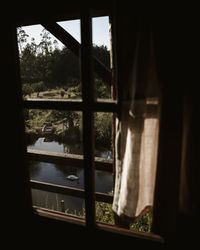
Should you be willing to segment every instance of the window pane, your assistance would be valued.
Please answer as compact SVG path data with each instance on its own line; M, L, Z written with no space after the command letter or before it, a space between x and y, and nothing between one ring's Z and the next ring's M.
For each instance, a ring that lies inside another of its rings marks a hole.
M82 113L73 111L42 110L34 109L29 110L25 110L25 120L27 148L29 153L28 156L31 157L29 161L29 173L31 181L41 182L46 191L40 189L36 187L32 188L32 197L33 205L66 213L70 215L74 215L82 217L84 216L84 199L80 197L80 192L77 194L76 190L67 190L68 194L59 193L56 189L50 192L45 184L51 185L52 184L80 190L84 191L84 171L82 162L83 158L82 153L82 134L81 129L82 125ZM60 162L60 156L62 161L63 157L69 157L69 160L64 162L64 163ZM42 154L44 161L39 161L37 157L40 157ZM33 152L37 152L37 156L33 156ZM78 158L78 163L73 160Z
M77 168L73 166L56 164L44 162L40 162L34 161L35 162L30 162L29 166L29 170L30 176L31 181L39 181L45 184L45 183L49 184L53 184L80 189L83 191L84 187L84 177L83 168ZM85 216L85 202L83 198L77 197L73 192L73 195L67 195L60 193L56 192L50 192L32 188L32 198L33 206L37 206L37 207L49 209L57 211L63 212L69 215L73 215L83 217Z
M75 154L82 154L82 112L70 111L46 110L33 109L29 109L24 111L25 122L25 126L26 130L25 132L26 136L27 148L52 152L66 153Z
M113 184L112 161L112 144L113 146L112 139L112 113L107 113L99 112L94 114L95 139L95 155L98 159L99 162L106 162L110 164L109 168L96 169L95 174L96 192L101 193L107 195L112 195L113 191ZM96 201L96 222L102 222L110 224L113 224L113 217L111 201L110 203L103 202L104 197L101 201Z
M113 115L112 113L96 112L98 113L94 113L94 119L95 139L95 156L103 158L110 159L112 158L112 144L113 146L112 137L112 119Z
M109 71L111 70L110 63L110 43L109 22L109 17L107 16L102 16L104 17L100 17L92 18L92 26L93 38L92 36L93 42L93 54L96 59ZM95 72L94 73L94 84L95 96L97 100L100 99L110 99L112 98L111 93L111 82L106 82L104 78Z
M32 98L33 99L37 98L42 99L81 99L80 72L80 61L78 56L73 53L70 49L65 46L59 41L48 31L41 25L33 25L31 26L25 26L17 29L19 54L20 58L20 67L22 87L22 93L24 99ZM64 22L70 27L72 27L80 34L80 20L73 20L75 21Z

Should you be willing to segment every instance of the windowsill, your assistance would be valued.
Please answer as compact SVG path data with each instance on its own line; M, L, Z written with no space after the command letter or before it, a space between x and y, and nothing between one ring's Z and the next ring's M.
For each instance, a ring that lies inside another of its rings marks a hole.
M64 213L47 209L43 208L41 208L33 207L33 210L36 215L46 217L51 219L55 219L63 221L70 223L76 224L81 226L85 226L85 220L81 218L64 214Z
M137 238L149 240L160 243L164 243L164 239L161 236L151 233L140 232L129 229L127 229L110 225L107 224L97 223L97 228L101 229L99 230L104 230L110 232L112 232L124 235L137 237Z
M159 243L164 243L164 239L160 236L156 234L151 233L139 232L133 230L121 228L122 227L118 227L111 225L101 223L97 223L96 225L96 229L104 231L110 232L127 236L134 237L141 239L148 240ZM34 207L34 211L36 215L58 220L64 221L68 223L72 223L81 226L86 226L85 220L81 218L64 214L65 213L50 210L41 208Z

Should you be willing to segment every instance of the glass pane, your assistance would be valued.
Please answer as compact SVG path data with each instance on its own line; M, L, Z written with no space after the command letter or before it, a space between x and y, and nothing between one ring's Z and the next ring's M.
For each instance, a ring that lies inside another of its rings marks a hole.
M31 26L25 26L17 29L19 54L20 60L20 66L22 89L23 98L26 99L32 98L33 99L81 99L80 72L80 61L78 56L73 53L70 49L65 46L59 41L49 32L40 25L33 25ZM80 36L80 20L69 21L68 27L73 27Z
M84 199L79 198L60 194L56 193L48 192L36 189L32 189L32 198L33 206L40 208L43 208L56 211L65 213L66 215L77 216L83 218L85 218L85 206Z
M108 159L112 159L112 148L113 144L112 139L112 119L113 115L112 113L98 112L96 113L94 113L94 119L95 139L95 156Z
M83 159L82 152L82 112L68 111L46 110L29 109L24 111L25 117L25 125L26 129L25 134L26 136L27 148L30 153L34 150L39 150L44 156L44 151L53 152L51 153L45 153L46 161L38 161L37 157L30 160L28 165L30 178L32 181L36 181L74 188L84 190L84 170L82 167L83 164L75 165L73 163L57 163L55 159L52 162L52 154L55 158L57 153L65 153L63 155L75 158L70 154L75 154L78 159ZM76 194L70 195L64 195L55 191L54 193L36 189L37 187L32 190L32 197L33 205L54 210L63 212L72 215L83 217L85 204L84 199L76 196Z
M80 168L76 168L76 167L57 164L42 162L32 161L29 165L29 169L30 177L31 181L39 181L45 183L57 184L58 185L77 188L83 190L84 188L84 170ZM81 217L85 217L85 202L83 198L76 197L75 195L72 196L54 192L51 192L35 189L32 188L32 198L33 206L37 206L37 207L49 209L62 212L68 215L73 215ZM72 176L77 179L71 179Z
M98 112L94 114L95 139L95 151L96 161L98 161L99 168L95 170L95 174L96 192L101 193L107 195L113 195L113 188L112 157L112 118L113 114L109 113ZM113 224L113 219L112 206L111 202L109 203L104 202L103 199L100 201L96 200L96 221L111 224ZM103 167L103 163L109 163L110 168ZM102 168L100 167L102 163Z
M110 63L110 49L111 51L110 42L109 21L109 17L107 16L102 16L104 17L100 17L92 18L92 22L93 42L93 54L96 59L109 71L111 70ZM94 72L94 84L95 96L97 100L100 99L112 99L111 92L111 82L106 82L103 78L103 77Z
M25 126L25 131L27 146L28 149L33 149L46 151L53 152L65 153L76 154L82 154L82 112L70 111L46 110L34 109L24 110Z

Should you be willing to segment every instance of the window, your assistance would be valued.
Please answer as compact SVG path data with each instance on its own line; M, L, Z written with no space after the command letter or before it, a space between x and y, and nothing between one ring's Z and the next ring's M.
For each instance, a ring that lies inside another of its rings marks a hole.
M20 62L20 69L26 136L27 150L33 207L38 211L50 211L81 219L86 219L86 223L95 223L95 209L97 221L103 221L101 214L104 207L103 203L112 204L113 175L112 144L112 123L113 117L112 113L116 111L116 102L111 99L111 79L109 41L106 42L108 47L98 44L98 39L90 37L88 27L92 26L95 33L100 26L100 22L104 22L104 33L109 37L109 16L93 17L91 25L87 18L62 21L37 25L18 27L18 43ZM88 64L88 58L91 53L95 55ZM92 78L92 70L90 66L94 63L94 74ZM94 96L91 84L94 80ZM95 170L90 168L95 164Z
M115 89L113 57L112 49L104 46L97 46L92 38L92 20L93 22L93 31L98 18L91 19L88 14L84 14L79 20L69 20L77 27L81 27L79 33L80 37L76 40L67 30L67 22L48 22L40 24L46 29L41 31L41 42L37 45L33 38L28 44L24 43L28 38L22 27L18 29L19 49L20 53L22 90L25 122L28 146L27 151L29 162L33 204L35 210L39 213L46 211L69 218L74 218L92 228L98 223L114 224L114 219L111 210L111 205L113 201L113 187L114 183L113 160L115 156L115 151L113 146L115 138L115 117L119 110L119 100L116 96ZM143 219L147 225L141 231L149 231L149 224L151 224L151 215L147 214ZM140 225L136 225L132 227L136 230L141 230ZM150 109L155 107L150 100L149 105ZM62 48L61 42L67 47ZM56 37L51 37L50 33Z

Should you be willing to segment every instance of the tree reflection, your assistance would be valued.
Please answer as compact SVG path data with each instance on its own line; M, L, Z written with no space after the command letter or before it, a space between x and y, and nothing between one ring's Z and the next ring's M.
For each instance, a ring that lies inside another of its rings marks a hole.
M39 162L33 161L29 161L29 170L30 178L37 176L38 176L41 170L41 163Z

